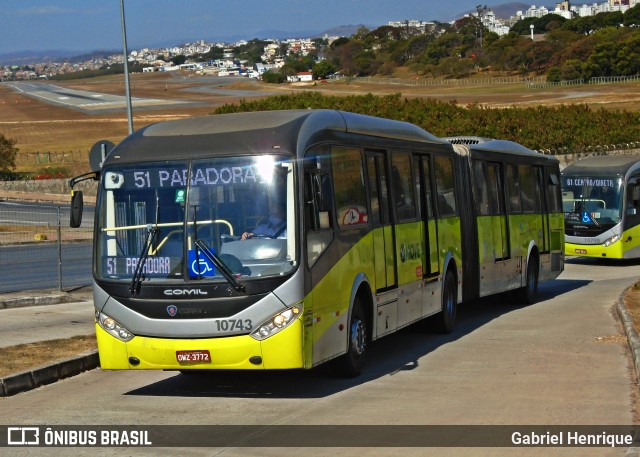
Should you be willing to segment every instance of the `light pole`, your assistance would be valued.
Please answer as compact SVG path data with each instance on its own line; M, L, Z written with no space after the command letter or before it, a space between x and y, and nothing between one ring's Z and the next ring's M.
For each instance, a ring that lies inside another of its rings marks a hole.
M128 124L128 131L130 135L134 132L133 125L132 111L129 76L128 67L128 56L126 36L125 14L124 11L124 0L120 0L121 10L122 37L123 41L124 72L125 80L125 89L127 106Z

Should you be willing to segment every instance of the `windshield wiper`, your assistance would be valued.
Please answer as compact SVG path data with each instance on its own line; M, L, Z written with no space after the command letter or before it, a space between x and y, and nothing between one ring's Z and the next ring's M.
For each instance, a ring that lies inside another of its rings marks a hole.
M149 255L150 248L154 245L154 241L156 240L159 233L159 227L149 227L149 232L143 248L138 259L130 287L130 291L132 295L140 293L139 292L143 276L143 270Z
M145 243L137 261L130 287L130 293L133 295L139 293L143 277L143 271L152 246L157 243L157 239L160 232L158 225L159 219L159 197L156 189L155 226L148 225L148 229L149 231Z
M244 285L240 284L236 279L233 273L220 259L206 244L203 240L195 240L194 243L199 250L204 254L207 259L213 263L215 267L219 270L222 275L237 292L245 293L246 289Z

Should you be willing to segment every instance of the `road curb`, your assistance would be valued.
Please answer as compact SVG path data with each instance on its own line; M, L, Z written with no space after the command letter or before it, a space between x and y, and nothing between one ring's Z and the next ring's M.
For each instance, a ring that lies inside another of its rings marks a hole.
M52 305L83 301L90 301L89 298L80 297L62 293L60 294L37 296L27 296L7 298L0 298L0 310L7 309L11 309L35 306Z
M631 351L635 369L636 371L636 378L638 379L640 372L640 336L636 330L628 310L624 302L624 298L628 292L633 286L630 286L623 291L618 298L617 309L618 314L623 324L628 341L629 346Z
M63 360L54 364L23 372L0 379L0 397L6 397L31 390L78 374L99 367L99 359L97 349L75 357Z
M619 295L616 308L618 315L622 322L627 338L629 347L631 352L636 374L636 382L640 381L640 336L636 330L633 321L624 301L625 296L634 285L628 287ZM625 457L640 457L640 447L636 446L628 447ZM636 436L633 443L638 442L638 436Z

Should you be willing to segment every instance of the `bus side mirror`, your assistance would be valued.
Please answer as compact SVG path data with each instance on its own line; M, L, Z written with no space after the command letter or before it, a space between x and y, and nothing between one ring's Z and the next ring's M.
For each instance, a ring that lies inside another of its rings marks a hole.
M72 194L71 204L70 219L70 228L76 228L80 227L82 221L83 205L83 195L82 191L73 191Z

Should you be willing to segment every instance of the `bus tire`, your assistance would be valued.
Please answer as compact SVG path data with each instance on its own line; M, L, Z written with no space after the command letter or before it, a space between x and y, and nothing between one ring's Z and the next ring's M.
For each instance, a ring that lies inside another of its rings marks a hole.
M447 334L452 332L454 328L457 311L457 285L454 273L449 269L446 274L443 286L442 301L442 307L441 312L433 316L432 325L433 329L437 332Z
M533 304L535 301L537 296L539 277L539 264L535 255L530 255L527 265L525 286L520 289L518 298L521 303L528 304Z
M359 297L355 297L348 328L348 344L347 353L342 356L337 360L338 364L338 371L341 376L353 378L359 375L362 371L364 364L368 340L366 316Z

